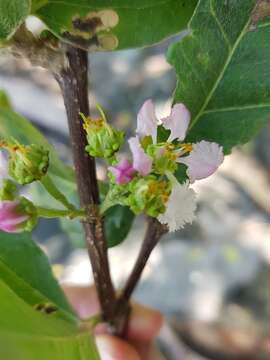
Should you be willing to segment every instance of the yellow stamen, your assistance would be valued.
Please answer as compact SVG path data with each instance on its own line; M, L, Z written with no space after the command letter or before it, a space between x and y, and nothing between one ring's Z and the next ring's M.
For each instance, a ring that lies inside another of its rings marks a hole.
M181 150L182 148L185 152L189 152L192 151L192 147L193 149L192 143L184 143L186 144L181 144Z

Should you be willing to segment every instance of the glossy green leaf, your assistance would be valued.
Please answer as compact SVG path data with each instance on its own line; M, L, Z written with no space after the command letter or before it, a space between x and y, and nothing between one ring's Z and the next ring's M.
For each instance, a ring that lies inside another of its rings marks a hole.
M105 231L108 247L113 247L120 244L127 236L131 228L135 216L133 212L127 207L117 205L110 208L106 211L105 218Z
M129 208L118 205L107 210L105 217L104 224L106 237L108 248L110 248L120 244L125 240L131 228L135 216L129 209ZM85 247L84 232L81 223L77 220L60 219L61 223L62 229L66 232L70 239L73 246L76 247Z
M0 352L1 358L7 358L12 360L53 359L58 360L63 359L72 360L99 359L89 331L80 327L80 322L73 314L62 292L52 274L46 257L32 241L29 234L11 235L0 233Z
M74 182L74 177L73 170L64 164L59 158L57 154L51 144L49 144L45 137L26 119L20 115L4 107L2 107L0 102L0 138L14 138L19 142L23 144L29 144L33 143L37 144L42 145L50 150L50 162L49 173L59 177L63 180L67 182Z
M172 45L168 53L169 62L175 67L178 79L175 95L175 102L182 102L186 104L192 113L192 121L187 141L195 142L203 139L216 142L224 146L225 152L229 152L233 146L247 142L270 117L270 3L265 1L245 0L200 0L199 4L189 26L189 34L181 40Z
M46 0L43 5L37 4L33 0L33 10L35 14L43 20L48 27L57 37L88 50L111 50L151 45L183 29L186 25L194 10L198 0L134 0L130 1L124 0L71 0L67 1L57 0ZM93 37L93 32L97 27L97 37Z
M30 11L30 6L31 0L0 0L0 42L8 39L13 35L16 30L22 23Z

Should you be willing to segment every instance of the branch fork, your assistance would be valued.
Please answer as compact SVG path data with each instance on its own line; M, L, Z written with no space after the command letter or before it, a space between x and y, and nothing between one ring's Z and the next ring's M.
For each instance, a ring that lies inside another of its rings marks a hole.
M86 216L82 221L85 234L86 243L91 263L96 288L102 311L102 320L108 324L108 328L111 333L123 337L127 334L126 333L130 311L129 300L137 284L148 259L152 251L158 242L160 237L168 230L154 218L148 218L148 227L144 241L134 268L122 292L117 296L112 281L110 271L107 246L103 226L103 219L99 212L99 195L95 159L85 152L87 141L80 114L83 113L86 117L89 116L88 87L88 55L84 50L78 49L71 46L66 46L66 57L68 61L68 66L54 74L61 88L63 95L67 114L72 150L81 208L86 209Z

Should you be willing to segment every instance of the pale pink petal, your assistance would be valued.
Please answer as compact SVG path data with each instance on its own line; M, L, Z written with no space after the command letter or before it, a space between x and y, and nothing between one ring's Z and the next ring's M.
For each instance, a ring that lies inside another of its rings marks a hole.
M138 171L140 175L144 176L148 175L151 171L152 167L152 162L153 162L152 158L145 153L139 141L139 137L134 137L129 139L129 144L133 157L133 168Z
M176 139L182 141L185 139L187 130L190 122L190 113L189 111L184 104L180 103L174 105L169 116L161 120L164 127L169 130L171 131L171 133L168 139L168 142L171 142Z
M135 170L134 169L127 159L122 159L117 165L108 167L108 170L111 171L115 178L116 183L121 184L129 182L132 178Z
M205 178L213 174L218 168L224 160L223 148L219 144L212 142L202 141L193 145L193 148L189 155L185 157L181 157L176 161L184 164L188 167L187 174L192 184L196 180Z
M18 213L17 208L19 203L16 201L2 201L0 204L0 230L2 230L8 232L17 232L21 231L19 225L28 219L30 217L27 215Z
M138 114L137 119L137 127L136 131L139 137L146 136L151 136L153 140L154 143L156 143L157 133L158 120L155 114L154 104L153 104L152 100L149 100L145 101Z

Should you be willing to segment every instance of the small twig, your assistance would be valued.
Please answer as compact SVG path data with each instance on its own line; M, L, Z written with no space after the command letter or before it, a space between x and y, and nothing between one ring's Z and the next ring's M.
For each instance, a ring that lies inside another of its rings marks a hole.
M162 236L168 231L167 227L161 224L157 219L149 217L148 220L148 226L140 251L133 269L129 277L125 286L122 291L117 303L117 310L119 322L118 325L118 335L122 337L125 336L128 323L128 316L130 312L129 306L129 302L134 291L141 277L143 271L152 252L158 243ZM122 322L120 315L118 315L122 313Z
M124 299L127 303L130 299L132 294L136 287L144 269L147 262L153 250L156 246L162 236L168 231L166 226L162 225L157 219L148 217L148 225L144 240L141 247L137 260L128 280L121 294L121 299Z
M87 52L70 46L66 46L67 67L63 68L60 73L54 74L60 86L63 94L68 120L76 176L81 207L86 208L86 219L82 222L84 227L86 242L91 263L96 287L102 311L103 320L113 326L116 297L110 274L106 240L104 236L102 220L98 214L99 196L95 160L86 153L85 148L87 141L85 132L83 128L80 113L89 116L88 87L88 59Z

